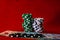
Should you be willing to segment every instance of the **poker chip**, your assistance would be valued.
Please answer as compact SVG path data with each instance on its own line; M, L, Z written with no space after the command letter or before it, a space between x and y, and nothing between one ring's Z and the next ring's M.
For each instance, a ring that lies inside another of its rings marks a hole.
M22 25L24 29L26 32L30 32L33 31L33 28L35 32L40 32L38 31L42 32L40 31L44 29L42 29L43 18L32 18L32 14L23 14L22 16L24 20L24 23Z
M27 20L29 21L24 21L25 24L31 24L31 21Z
M32 32L33 31L32 28L33 28L32 25L32 19L33 21L32 16L31 14L23 14L22 16L24 20L24 23L22 25L26 33L27 32Z
M16 38L17 37L21 37L21 33L15 33Z
M31 18L33 16L30 14L24 14L22 15L23 19Z
M38 23L36 24L39 25L43 23L44 19L42 18L34 18L34 21Z
M30 29L25 29L25 32L32 32L32 29L28 28Z
M43 18L34 18L34 23L33 21L32 27L33 27L35 32L42 32L43 30L42 24L43 22Z
M15 34L10 34L9 37L16 37Z
M24 34L23 32L22 37L26 38L27 34L25 32Z

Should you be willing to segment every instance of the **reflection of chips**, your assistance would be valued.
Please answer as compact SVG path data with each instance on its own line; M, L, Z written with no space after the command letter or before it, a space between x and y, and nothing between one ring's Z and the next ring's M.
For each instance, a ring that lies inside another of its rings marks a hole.
M44 34L47 39L49 38L50 39L60 39L60 34Z

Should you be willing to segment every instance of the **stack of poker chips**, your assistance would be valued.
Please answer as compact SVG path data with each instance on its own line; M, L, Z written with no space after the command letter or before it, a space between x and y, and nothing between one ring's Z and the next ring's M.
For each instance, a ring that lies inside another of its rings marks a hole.
M27 38L39 38L46 37L39 33L43 31L42 25L43 21L43 18L32 18L32 14L25 14L25 12L22 16L22 17L24 21L22 25L24 29L25 33L24 32L22 33L23 32L19 33L14 33L9 35L10 37L14 37Z
M25 32L33 32L34 29L34 32L38 32L39 33L43 31L43 25L42 27L43 22L43 18L32 18L32 14L23 14L22 16L24 20L24 23L22 24L24 28Z
M22 25L26 33L27 32L32 32L33 30L32 25L33 19L31 14L23 14L22 16L24 20L24 23Z
M43 18L34 18L34 22L33 22L32 26L34 29L34 31L39 33L43 31L43 25L42 27L43 22Z

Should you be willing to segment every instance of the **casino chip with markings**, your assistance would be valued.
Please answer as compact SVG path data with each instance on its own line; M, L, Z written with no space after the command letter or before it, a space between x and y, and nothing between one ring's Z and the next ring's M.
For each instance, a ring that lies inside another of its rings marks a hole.
M23 14L22 16L24 20L24 23L22 25L26 33L27 32L32 32L33 31L32 22L33 21L32 14Z
M43 30L42 24L43 22L43 18L34 18L34 23L33 21L32 27L33 27L35 32L42 32Z

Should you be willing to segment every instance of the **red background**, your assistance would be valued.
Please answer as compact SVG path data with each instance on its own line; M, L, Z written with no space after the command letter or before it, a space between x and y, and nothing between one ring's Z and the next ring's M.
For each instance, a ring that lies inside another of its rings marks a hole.
M60 1L58 0L0 0L0 32L7 30L12 30L19 31L23 31L22 22L23 22L22 15L24 13L32 13L32 14L34 18L37 17L43 17L44 19L44 32L48 33L46 32L51 33L60 33ZM20 40L20 38L10 38L4 37L0 37L0 40ZM24 40L24 39L23 38L23 40Z

